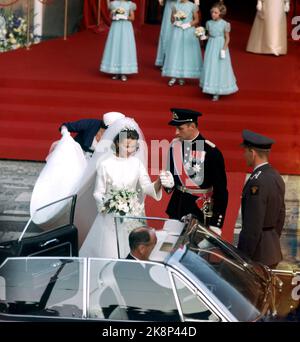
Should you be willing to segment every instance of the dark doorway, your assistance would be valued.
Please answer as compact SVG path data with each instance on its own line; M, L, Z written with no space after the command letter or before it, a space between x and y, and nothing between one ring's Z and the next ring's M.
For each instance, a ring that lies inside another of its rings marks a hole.
M163 9L163 7L159 5L158 1L156 0L146 0L146 1L145 22L149 24L160 24L162 19Z
M224 2L227 7L228 11L228 18L232 19L245 21L252 22L255 15L256 10L256 6L257 0L249 0L245 1L237 0L225 0ZM163 7L160 6L157 0L146 0L145 22L149 24L158 24L161 22L163 11ZM200 6L202 18L202 26L208 20L210 19L210 10L213 4L217 2L216 0L200 0Z

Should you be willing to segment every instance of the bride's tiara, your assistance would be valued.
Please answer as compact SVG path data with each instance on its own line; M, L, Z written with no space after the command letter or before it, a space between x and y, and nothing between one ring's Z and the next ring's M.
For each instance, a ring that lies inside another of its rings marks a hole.
M133 126L126 126L122 128L120 132L132 131L136 131L136 128Z

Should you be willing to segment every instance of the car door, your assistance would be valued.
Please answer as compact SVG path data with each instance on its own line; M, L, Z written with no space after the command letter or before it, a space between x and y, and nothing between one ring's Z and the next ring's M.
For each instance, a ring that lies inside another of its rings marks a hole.
M82 319L84 310L84 301L85 285L84 278L85 260L80 258L48 257L22 257L18 258L7 258L0 267L0 320L19 321L62 320Z
M90 319L102 319L112 321L170 321L179 322L181 321L169 273L164 265L155 263L131 260L104 260L90 259L88 297L87 304L88 302L87 317Z
M25 227L14 240L2 242L0 244L0 263L4 261L7 257L26 256L78 256L78 232L73 223L74 215L74 211L76 200L76 196L71 196L50 204L37 210Z

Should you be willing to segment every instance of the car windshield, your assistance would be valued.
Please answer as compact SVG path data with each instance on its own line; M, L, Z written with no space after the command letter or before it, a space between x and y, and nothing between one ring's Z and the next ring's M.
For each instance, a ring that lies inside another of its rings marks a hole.
M208 239L204 237L197 245L197 247L189 246L179 262L195 275L228 309L239 321L252 321L257 319L262 313L265 295L265 284L262 278L252 270L251 271L240 262L234 259L233 255L229 254L225 247L223 249L214 238Z

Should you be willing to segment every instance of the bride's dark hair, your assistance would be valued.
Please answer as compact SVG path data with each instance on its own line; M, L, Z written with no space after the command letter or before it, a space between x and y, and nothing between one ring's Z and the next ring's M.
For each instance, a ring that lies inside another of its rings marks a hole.
M113 141L117 154L119 151L119 143L126 139L138 140L139 139L139 135L137 131L135 129L129 128L125 128L127 129L122 129L119 133L114 139Z

